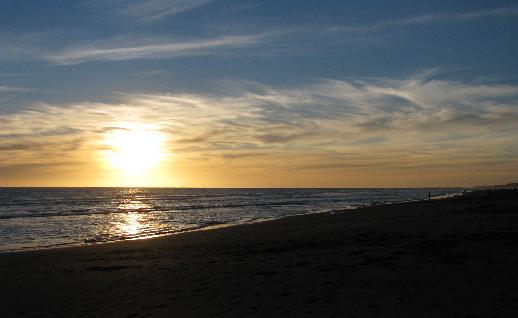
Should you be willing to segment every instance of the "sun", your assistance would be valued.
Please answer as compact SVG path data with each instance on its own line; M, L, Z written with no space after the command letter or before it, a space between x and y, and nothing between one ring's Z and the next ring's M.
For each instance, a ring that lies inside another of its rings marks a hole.
M129 125L130 127L110 132L105 141L110 149L107 155L107 159L112 166L129 174L137 174L145 172L158 165L161 159L164 155L163 146L163 136L159 131L137 125Z

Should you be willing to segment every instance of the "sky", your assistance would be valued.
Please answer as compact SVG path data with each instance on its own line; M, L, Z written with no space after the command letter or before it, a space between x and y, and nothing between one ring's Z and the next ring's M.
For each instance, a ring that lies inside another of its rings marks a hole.
M30 1L6 0L0 2L0 186L151 186L184 187L418 187L469 186L510 183L518 181L518 3L514 1L426 1L186 0L62 0Z

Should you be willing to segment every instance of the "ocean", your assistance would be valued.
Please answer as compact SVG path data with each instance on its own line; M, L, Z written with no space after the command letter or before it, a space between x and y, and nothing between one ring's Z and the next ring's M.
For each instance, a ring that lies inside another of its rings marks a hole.
M138 239L202 229L209 227L239 224L275 219L295 215L323 212L340 209L351 209L374 204L421 200L427 199L429 191L433 197L453 195L459 193L461 189L311 189L218 189L174 188L0 188L0 252L4 252L101 243L125 240Z

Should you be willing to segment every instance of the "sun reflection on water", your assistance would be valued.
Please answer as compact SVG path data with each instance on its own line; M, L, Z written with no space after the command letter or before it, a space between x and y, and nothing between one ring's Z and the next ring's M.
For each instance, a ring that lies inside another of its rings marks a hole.
M116 207L120 210L129 212L140 211L148 211L152 209L152 206L143 202L134 200L128 200L120 204Z
M125 213L125 218L124 223L120 223L115 230L116 233L124 237L134 237L141 232L143 226L140 221L141 217L140 213L136 212Z
M148 238L174 233L191 229L197 226L190 224L187 225L180 222L171 222L169 213L158 207L151 201L147 200L139 195L140 189L129 189L124 191L124 197L113 204L114 212L105 215L111 220L105 224L100 223L97 228L96 235L92 238L88 238L83 241L90 243L107 242Z
M111 231L111 234L124 239L128 239L137 238L143 234L149 226L146 221L143 213L147 212L152 210L152 206L139 200L131 199L127 199L120 203L117 208L120 210L126 212L120 214L120 218L116 221Z

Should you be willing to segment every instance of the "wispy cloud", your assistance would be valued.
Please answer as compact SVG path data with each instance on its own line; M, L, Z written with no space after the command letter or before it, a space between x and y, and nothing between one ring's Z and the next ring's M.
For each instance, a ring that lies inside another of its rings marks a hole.
M171 75L174 75L174 72L163 70L147 70L149 71L145 71L134 73L133 72L132 76L138 76L136 77L145 76L143 77L152 76Z
M374 32L383 30L392 27L400 27L416 25L420 25L450 22L460 22L481 19L494 18L513 17L518 16L518 7L502 7L476 11L454 12L434 12L418 15L390 20L386 20L379 22L370 24L351 26L353 25L340 26L336 26L329 28L330 31L341 32L349 32L353 33L360 32Z
M455 21L463 21L486 18L509 17L518 16L518 7L504 7L500 8L496 8L478 11L456 12L442 12L432 13L396 20L389 22L395 25L405 25L424 24L440 22Z
M6 86L0 86L0 93L3 92L24 92L33 91L34 89L24 87Z
M100 1L96 0L91 2L97 7L105 9L106 8L117 14L134 20L140 23L150 23L191 10L201 7L213 1L214 0L106 0Z
M239 169L264 168L287 171L292 169L361 171L434 169L438 171L470 169L485 164L491 166L497 162L502 173L517 168L518 144L515 137L518 131L518 85L468 83L440 80L430 77L433 72L424 72L414 76L402 79L335 80L327 79L299 87L281 89L249 82L244 84L232 83L217 94L158 94L126 93L118 103L83 103L59 106L41 104L17 113L0 115L0 163L5 164L46 164L62 160L82 162L89 160L103 147L99 142L112 129L125 129L125 123L140 123L152 127L167 136L167 150L176 154L176 164L188 169L219 164L228 160Z
M0 60L40 60L43 52L47 52L48 45L56 45L55 39L62 35L60 32L47 32L43 31L37 32L26 32L4 31L0 31ZM21 73L4 73L4 75L0 75L0 77L10 77L21 76Z
M267 36L263 34L256 35L225 36L213 38L190 40L175 40L165 39L150 41L141 41L141 44L127 44L126 42L114 44L103 41L94 42L89 44L73 45L60 52L45 56L46 59L55 63L65 65L83 63L93 61L117 61L144 58L153 58L174 57L191 55L206 55L220 52L226 49L250 47L257 44ZM130 42L140 42L138 40Z
M52 40L52 33L17 34L7 33L0 33L0 39L6 43L0 52L0 58L12 60L28 59L49 61L56 64L69 65L95 61L117 61L139 59L175 58L185 56L197 56L226 53L236 54L235 50L253 47L258 49L246 54L266 55L287 54L317 50L322 46L339 43L350 43L349 49L359 49L385 43L378 33L388 28L437 23L467 21L476 19L518 16L518 7L506 7L479 11L457 12L437 12L362 25L313 26L286 27L279 30L237 35L230 34L210 37L197 36L192 38L168 37L119 35L115 37L92 41L73 41L66 44L62 43L44 44ZM127 6L134 5L156 7L168 4L180 6L181 2L171 2L164 1L136 2L120 0L108 2L112 5Z
M34 75L37 73L4 73L0 72L0 78L10 78L25 77Z

